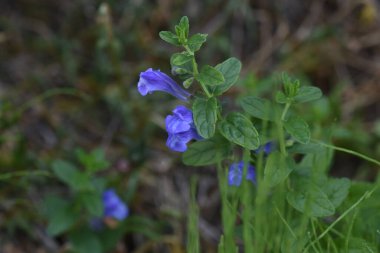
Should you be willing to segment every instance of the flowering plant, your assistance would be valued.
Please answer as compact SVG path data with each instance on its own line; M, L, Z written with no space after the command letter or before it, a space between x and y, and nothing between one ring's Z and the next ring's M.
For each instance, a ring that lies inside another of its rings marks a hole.
M173 114L166 117L166 129L168 133L167 145L172 151L183 152L182 158L185 165L194 166L216 165L219 179L219 188L221 195L223 232L221 236L218 251L220 253L238 252L235 233L237 218L241 209L242 231L242 239L245 252L307 252L311 248L322 247L319 240L334 227L331 226L318 234L314 222L318 221L322 228L325 224L321 218L330 217L341 212L339 208L347 197L351 184L350 180L343 178L329 178L326 172L331 162L333 149L351 153L380 165L378 161L357 153L312 139L313 134L308 123L297 115L297 105L317 100L323 96L321 90L313 86L301 86L299 81L283 74L281 78L282 89L276 92L271 99L250 95L242 97L238 100L240 110L231 110L229 106L222 102L221 98L238 80L242 65L238 59L232 57L214 66L208 65L199 66L195 56L206 41L208 35L199 33L189 36L189 21L187 17L182 17L174 32L164 30L158 34L166 42L180 48L181 51L173 54L170 59L172 73L182 82L183 88L167 75L159 71L150 69L141 73L137 88L142 96L155 91L163 91L191 105L191 109L180 104L173 110ZM188 252L200 252L196 225L191 225L190 240ZM264 241L273 240L263 237L277 229L290 231L291 236L279 235L279 240L267 245ZM195 209L193 204L191 208L190 225L197 221L194 215ZM353 206L355 207L375 190L366 193ZM277 218L264 210L277 210ZM314 229L314 234L305 236L305 231ZM292 221L291 226L284 218L285 214ZM353 209L348 209L343 216ZM336 219L334 225L340 220ZM191 140L195 141L188 145Z
M47 233L52 236L60 236L67 235L69 240L69 247L73 252L84 253L92 252L97 253L109 252L115 245L125 234L137 231L144 234L149 237L156 236L158 227L155 222L133 214L132 215L125 199L125 190L119 191L120 195L116 194L116 189L106 187L110 182L104 177L104 173L101 177L98 173L107 169L110 165L102 149L96 149L91 152L84 152L81 148L76 151L76 156L79 163L75 163L65 160L55 160L52 164L52 169L53 175L67 187L67 191L71 194L60 195L52 193L44 198L43 209L48 221L47 228Z

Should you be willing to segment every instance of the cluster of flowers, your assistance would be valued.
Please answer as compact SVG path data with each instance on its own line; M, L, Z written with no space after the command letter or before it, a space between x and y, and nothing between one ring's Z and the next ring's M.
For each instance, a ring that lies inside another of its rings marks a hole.
M187 149L187 144L190 140L194 139L198 140L201 139L196 130L193 120L193 115L191 110L184 106L180 105L173 110L173 115L168 115L166 118L166 129L168 133L168 138L166 144L171 150L179 152L185 152ZM166 92L174 96L183 101L187 101L191 95L190 93L183 89L172 79L164 73L158 70L153 70L151 68L140 74L140 79L138 83L138 90L141 95L144 96L155 91L161 91Z
M202 139L199 135L194 124L192 111L183 105L178 105L173 111L173 115L168 115L165 120L168 137L166 144L171 150L179 152L185 152L187 149L187 143L192 140L198 140ZM162 91L170 94L183 101L187 101L191 95L190 93L183 89L171 78L163 72L149 68L149 69L142 73L141 72L137 87L139 92L143 97L155 91ZM244 162L230 164L228 178L229 185L238 186L241 184L243 174ZM246 179L256 184L255 167L249 164L247 170ZM273 145L269 142L255 151L256 153L263 152L266 154L270 153Z

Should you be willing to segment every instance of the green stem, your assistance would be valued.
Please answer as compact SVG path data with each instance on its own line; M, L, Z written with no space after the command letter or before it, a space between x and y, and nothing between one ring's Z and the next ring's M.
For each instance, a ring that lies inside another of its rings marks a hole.
M316 220L314 219L311 220L311 225L314 236L317 237L317 232L315 224ZM322 247L319 241L318 240L317 248L318 246L318 251L321 252L323 252Z
M285 156L287 156L287 153L285 145L285 140L282 121L279 121L277 128L278 132L279 141L280 149L281 153Z
M314 141L317 143L328 148L329 148L343 152L356 156L368 161L377 165L380 166L380 161L376 160L358 152L348 149L340 147L339 147L332 145L317 141Z
M192 61L193 73L194 79L197 79L198 73L199 75L198 67L196 62L194 53L193 53L187 45L184 46L184 47L189 54L192 55ZM203 90L208 98L211 98L212 96L205 85L203 83L199 82Z
M275 209L280 218L287 228L292 236L293 236L294 239L297 239L297 237L295 233L290 226L283 216L282 216L280 211L276 205L275 208Z
M291 103L286 103L286 104L282 113L281 117L281 121L284 121L287 113L290 107Z
M227 189L226 173L220 161L217 164L217 173L218 177L219 187L221 197L222 211L221 209L222 218L223 234L224 232L223 238L224 242L223 243L225 253L234 252L236 247L234 239L235 233L235 226L234 226L236 218L237 208L237 201L233 202L233 207L230 207L229 202L228 196Z
M287 154L285 146L285 139L283 127L283 122L285 119L287 113L291 105L291 103L286 103L286 104L283 110L280 120L279 120L277 125L278 129L278 133L280 148L282 154L286 156L287 156Z
M196 199L196 191L197 183L198 179L196 175L191 177L190 188L190 195L191 201L189 205L188 226L188 233L187 237L188 241L187 246L187 252L191 252L198 253L200 252L199 235L198 223L199 211Z
M243 192L242 196L243 212L243 239L245 252L252 252L254 251L254 247L252 238L254 238L254 235L250 225L251 225L252 209L252 198L251 189L248 180L245 180L248 172L248 169L250 157L250 150L248 149L244 149L243 154L244 167L243 172L243 178L242 182Z
M14 172L4 173L0 175L0 181L5 180L7 180L14 177L34 176L45 176L49 177L53 175L49 172L45 171L31 171L27 170L25 171L18 171Z
M267 199L267 193L268 191L266 182L263 177L264 173L264 152L260 152L257 159L256 168L257 191L255 201L253 213L254 221L254 238L255 252L260 253L264 252L264 246L265 242L264 235L268 227L265 223L266 217L266 213L265 209L264 204ZM264 137L267 133L268 121L264 120L262 123L262 134Z
M213 96L209 93L209 92L206 86L200 82L199 82L203 90L209 99L210 98Z
M347 234L345 237L345 251L348 252L349 248L349 242L351 238L352 231L354 224L358 211L357 209L353 215L352 220L351 218L350 223Z

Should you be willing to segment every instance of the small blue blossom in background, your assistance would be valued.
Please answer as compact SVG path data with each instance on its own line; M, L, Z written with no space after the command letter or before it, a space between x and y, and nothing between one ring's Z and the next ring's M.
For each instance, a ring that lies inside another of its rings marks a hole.
M166 124L166 129L169 135L166 144L171 150L179 152L183 152L187 150L187 144L190 140L194 139L198 140L201 139L196 130L193 120L193 116L192 111L184 106L180 105L173 110L173 115L168 115L165 120Z
M264 152L265 155L269 155L275 148L275 143L272 141L270 141L266 143L265 144L260 146L259 148L255 150L255 153L258 154L262 152Z
M185 90L180 87L174 80L164 73L158 70L154 70L150 68L144 72L140 72L140 78L138 84L138 90L141 95L145 96L155 91L161 91L166 92L176 97L181 100L186 101L191 94Z
M103 194L102 199L104 207L104 217L111 217L120 221L124 220L127 216L128 216L129 212L127 205L122 201L113 189L109 189L103 192Z
M228 181L229 185L238 186L240 186L242 179L243 175L244 163L243 161L239 161L241 162L231 164L229 168L228 175ZM252 182L252 183L256 183L255 167L250 164L248 164L246 179Z

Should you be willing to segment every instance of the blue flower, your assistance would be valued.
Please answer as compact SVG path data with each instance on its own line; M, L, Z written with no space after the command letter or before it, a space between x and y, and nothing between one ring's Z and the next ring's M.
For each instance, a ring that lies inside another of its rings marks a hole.
M103 194L102 199L104 207L104 212L103 216L106 217L111 217L120 221L125 219L128 216L129 212L127 205L121 200L113 189L109 189L103 192Z
M191 94L185 90L180 87L174 80L164 73L163 73L158 70L154 70L150 68L144 72L140 72L140 78L138 84L138 90L141 95L146 96L149 92L149 94L155 91L161 91L166 92L176 97L181 100L187 101L188 98Z
M275 143L272 141L270 141L266 143L265 144L260 146L259 148L255 150L255 153L258 154L262 152L264 152L265 155L269 155L275 148Z
M173 111L173 115L168 115L165 120L166 124L166 129L168 133L168 138L166 144L171 150L179 152L183 152L187 150L187 144L190 140L195 139L197 140L202 138L198 134L195 127L193 120L193 116L192 111L181 105L176 107Z
M240 186L242 179L243 175L244 163L243 161L239 161L241 162L231 164L229 168L228 175L228 181L229 185ZM248 164L246 179L252 182L252 183L256 183L255 167L250 164Z
M174 133L172 134L188 131L193 125L193 116L192 111L185 107L186 106L178 105L173 111L173 115L168 115L166 118L166 128L169 133Z
M187 149L187 144L190 140L194 139L198 140L201 139L194 128L192 128L189 130L184 132L173 134L169 133L168 138L166 144L171 150L179 152L185 152Z

